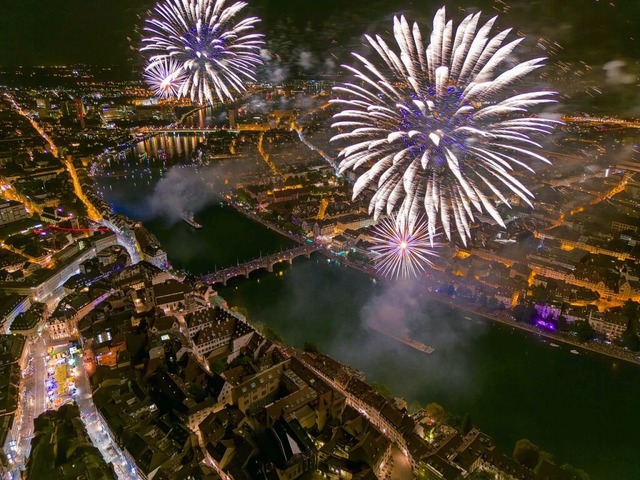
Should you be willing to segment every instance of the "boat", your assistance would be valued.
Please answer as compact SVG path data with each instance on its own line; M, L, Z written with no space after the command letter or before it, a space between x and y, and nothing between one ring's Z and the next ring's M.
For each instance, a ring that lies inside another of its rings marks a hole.
M370 326L370 328L378 332L391 338L415 349L421 352L426 354L430 354L434 352L434 348L416 340L406 336L400 337L386 330L376 326Z
M571 352L570 353L577 355L579 355L579 352L577 350L573 349L569 351Z
M184 212L181 217L184 221L192 227L196 229L201 229L202 227L203 226L195 221L193 212Z
M558 348L559 346L559 345L554 343L550 343L548 344L552 347Z

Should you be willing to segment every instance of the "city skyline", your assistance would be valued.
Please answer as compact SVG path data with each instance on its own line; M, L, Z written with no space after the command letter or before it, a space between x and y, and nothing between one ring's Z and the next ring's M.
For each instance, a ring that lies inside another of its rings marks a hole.
M0 475L0 480L39 480L55 469L60 478L199 480L443 480L634 480L639 470L637 402L640 397L640 50L640 5L598 1L448 0L443 4L418 0L291 1L163 0L162 7L149 0L28 0L18 3L0 0L0 67Z

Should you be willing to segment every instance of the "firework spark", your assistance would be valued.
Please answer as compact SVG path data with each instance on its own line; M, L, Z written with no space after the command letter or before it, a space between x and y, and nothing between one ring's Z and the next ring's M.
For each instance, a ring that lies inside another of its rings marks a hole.
M144 79L157 97L162 98L174 98L179 96L180 89L186 78L186 74L181 69L177 62L171 59L166 58L149 65L145 68Z
M425 267L434 265L429 257L438 257L434 249L441 245L433 242L429 234L426 222L419 219L412 225L392 215L385 218L374 228L373 245L372 250L379 255L376 261L376 270L385 276L396 278L404 278L417 277L424 271Z
M534 172L528 163L532 160L548 161L536 151L540 146L531 137L550 133L556 121L528 116L530 108L554 102L550 91L515 92L514 84L543 65L543 58L537 58L512 65L511 54L523 38L504 43L511 29L490 36L495 17L479 27L480 14L468 15L455 30L451 21L446 22L444 6L436 13L429 44L426 48L419 28L415 23L411 28L404 17L394 19L394 36L399 52L390 47L380 36L366 38L377 54L374 61L353 53L364 69L344 66L355 75L357 82L347 83L335 88L339 98L333 101L342 109L334 117L334 126L341 132L331 139L348 143L340 152L340 171L351 169L361 173L354 186L354 199L369 185L376 190L368 208L375 216L396 211L402 221L414 225L420 215L426 212L428 233L432 239L439 224L450 240L453 228L466 245L475 212L487 212L500 226L505 225L495 205L499 202L509 205L508 197L514 195L531 205L532 194L514 175L514 170L522 168Z
M163 62L175 61L185 77L178 91L178 95L189 97L195 102L212 104L218 101L233 101L236 95L245 91L245 81L254 81L254 70L261 63L260 48L264 43L262 34L253 33L255 24L260 20L256 17L238 18L241 10L246 6L246 2L236 2L226 7L226 0L165 0L156 5L145 25L146 37L142 40L144 45L140 50L149 56L147 70L153 70Z

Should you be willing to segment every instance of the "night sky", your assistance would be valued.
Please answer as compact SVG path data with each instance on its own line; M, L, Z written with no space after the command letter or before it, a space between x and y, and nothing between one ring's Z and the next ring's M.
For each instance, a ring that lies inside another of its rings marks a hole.
M364 31L384 32L390 25L392 13L405 12L412 18L427 23L437 7L443 3L447 5L450 16L460 19L463 15L457 8L480 8L487 13L496 13L495 7L502 3L509 4L509 11L501 16L506 25L514 25L529 35L541 35L560 42L565 50L561 55L598 62L623 57L637 59L640 45L640 2L629 0L609 3L603 0L507 0L501 3L494 0L439 0L249 0L252 11L263 19L261 28L276 48L290 42L298 45L290 48L307 49L322 57L333 50L357 44ZM51 65L69 63L113 64L120 65L132 63L136 56L130 45L139 45L139 34L135 30L141 26L145 11L154 4L154 0L0 0L0 65Z

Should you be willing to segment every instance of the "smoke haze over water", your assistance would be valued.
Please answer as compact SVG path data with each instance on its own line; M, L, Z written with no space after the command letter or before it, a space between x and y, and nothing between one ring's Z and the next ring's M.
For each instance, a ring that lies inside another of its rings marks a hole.
M486 328L485 324L470 322L456 322L455 326L447 321L450 316L459 314L446 306L424 295L424 287L413 281L401 280L397 282L386 283L363 304L360 313L360 328L367 332L366 348L352 350L351 356L357 361L360 356L362 362L386 363L399 371L409 372L409 376L404 377L400 385L393 385L393 389L412 399L424 397L426 392L418 390L408 378L420 375L422 371L428 370L430 375L446 379L452 390L464 393L473 389L474 381L474 367L472 359L468 358L466 345L478 336L483 334ZM398 337L406 336L422 342L435 348L435 352L429 355L412 348L371 328L387 331Z

